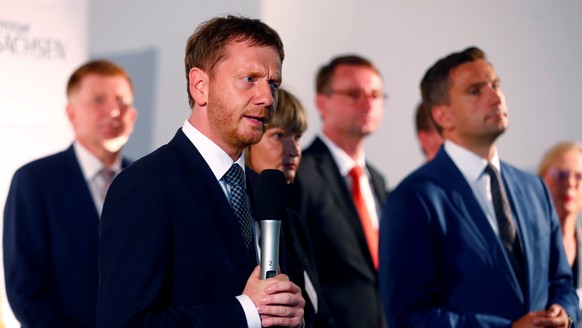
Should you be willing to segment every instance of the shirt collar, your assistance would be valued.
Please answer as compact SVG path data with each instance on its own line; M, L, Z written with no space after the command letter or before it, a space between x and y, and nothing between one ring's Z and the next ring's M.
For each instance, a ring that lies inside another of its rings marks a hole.
M196 148L209 166L217 180L221 180L233 163L233 161L227 153L201 132L193 126L191 124L187 119L182 126L183 132ZM245 168L244 156L240 156L235 162L243 169L243 173L245 172L244 168Z
M326 136L322 132L319 136L322 141L326 145L335 161L338 166L341 176L347 176L352 168L357 165L361 167L366 171L365 162L365 154L361 154L363 155L355 161L342 149L338 146Z
M445 140L444 147L447 153L468 181L474 181L479 179L483 173L489 161L501 174L500 160L496 149L491 160L488 161L465 148L456 144L449 140Z
M74 151L84 177L86 181L91 181L104 167L101 161L86 148L78 141L75 141L73 144ZM110 168L112 170L117 174L121 171L121 156L118 157Z

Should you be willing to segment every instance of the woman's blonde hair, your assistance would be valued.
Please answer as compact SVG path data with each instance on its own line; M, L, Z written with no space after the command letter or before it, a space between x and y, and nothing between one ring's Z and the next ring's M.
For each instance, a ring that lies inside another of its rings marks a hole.
M558 143L553 146L548 150L546 152L542 158L538 170L538 174L543 177L547 172L551 165L558 157L571 150L576 150L582 154L582 143L570 141L563 141Z

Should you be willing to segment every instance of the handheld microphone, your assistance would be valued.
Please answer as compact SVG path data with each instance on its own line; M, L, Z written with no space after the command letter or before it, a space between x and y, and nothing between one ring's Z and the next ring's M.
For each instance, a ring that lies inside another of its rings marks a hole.
M286 205L286 179L284 173L278 170L272 169L268 169L262 171L259 177L256 192L256 211L260 224L261 229L260 234L261 259L260 263L261 271L261 279L265 279L273 277L279 274L279 251L281 220L285 217Z

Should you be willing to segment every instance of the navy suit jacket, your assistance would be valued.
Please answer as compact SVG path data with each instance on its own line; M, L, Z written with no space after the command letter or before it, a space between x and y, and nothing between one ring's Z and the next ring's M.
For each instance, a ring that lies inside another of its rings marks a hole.
M4 264L7 296L13 312L23 327L95 327L95 311L97 300L98 275L97 271L98 213L76 157L73 146L64 151L32 162L17 170L13 177L5 208L3 238ZM127 166L129 161L125 160L123 166Z
M442 147L436 157L406 178L389 196L384 208L380 239L380 284L389 324L395 327L510 327L511 323L531 311L542 310L555 303L560 304L571 317L578 318L578 300L572 282L572 275L563 248L560 226L544 183L539 177L523 172L505 163L501 163L502 178L510 203L525 260L526 289L522 291L501 243L492 228L465 178Z
M297 178L302 187L300 199L295 207L300 209L301 216L306 222L314 248L314 254L322 290L321 297L329 308L336 327L363 328L378 327L383 323L383 317L376 269L374 267L360 219L352 199L351 192L347 186L331 153L320 138L316 138L310 146L304 151L298 171ZM374 168L367 164L367 168L371 175L371 186L378 203L383 204L386 192L384 179Z
M246 320L242 307L235 297L242 294L247 280L253 268L246 261L244 241L234 213L219 183L200 153L180 129L170 142L135 163L117 177L108 192L101 219L99 253L99 284L97 314L98 327L247 327ZM247 188L254 204L251 179L256 178L256 174L247 169Z

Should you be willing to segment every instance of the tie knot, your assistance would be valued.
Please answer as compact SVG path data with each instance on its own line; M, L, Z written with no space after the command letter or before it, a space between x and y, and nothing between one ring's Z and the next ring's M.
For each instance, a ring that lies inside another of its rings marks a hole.
M224 176L226 181L231 187L238 186L244 186L244 176L242 168L241 168L238 164L234 163L233 164L229 169Z
M108 186L112 182L116 175L115 171L111 170L113 169L103 168L98 174L103 181L106 186Z
M492 178L497 178L499 173L498 172L498 171L493 164L489 162L486 167L484 171Z
M356 165L350 170L349 174L352 179L359 179L363 174L363 170L360 166Z

